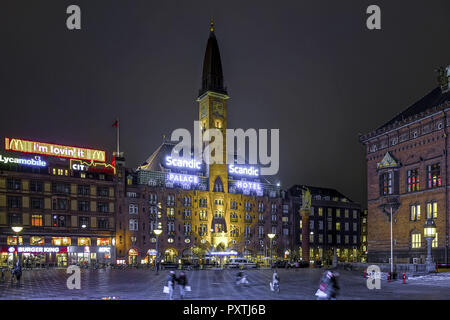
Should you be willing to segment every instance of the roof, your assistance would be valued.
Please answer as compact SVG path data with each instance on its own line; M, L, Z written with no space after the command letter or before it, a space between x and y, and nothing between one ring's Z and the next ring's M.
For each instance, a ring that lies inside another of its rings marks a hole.
M214 25L211 21L211 27L204 58L203 65L202 81L201 88L199 92L199 96L203 95L206 91L211 91L223 94L227 94L226 88L224 87L223 74L220 53L217 40L214 31Z
M291 196L298 197L302 197L302 189L305 187L309 189L312 197L319 195L322 197L326 197L326 196L330 197L330 199L337 197L340 199L344 198L348 200L348 202L353 202L353 201L338 191L334 189L331 188L317 187L305 185L294 185L289 189L289 193Z
M405 110L400 113L379 128L381 128L396 123L394 122L399 122L417 114L424 112L428 109L439 106L447 102L450 102L450 91L443 92L441 88L437 87L430 92Z

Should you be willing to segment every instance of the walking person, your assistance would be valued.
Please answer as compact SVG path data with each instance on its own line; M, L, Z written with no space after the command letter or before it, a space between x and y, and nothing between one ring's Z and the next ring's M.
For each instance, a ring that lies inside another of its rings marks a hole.
M187 278L185 273L183 272L181 272L179 278L178 276L177 280L180 290L180 298L183 299L184 299L185 292L185 288L187 284Z
M273 291L281 292L280 291L280 279L278 275L276 270L274 270L272 278L272 285Z
M173 292L175 287L175 283L177 280L177 279L176 275L174 271L170 271L170 272L166 279L168 288L169 288L169 299L172 300L173 300Z
M16 277L18 285L20 283L20 279L22 274L22 268L20 264L19 260L18 260L14 268L14 273Z

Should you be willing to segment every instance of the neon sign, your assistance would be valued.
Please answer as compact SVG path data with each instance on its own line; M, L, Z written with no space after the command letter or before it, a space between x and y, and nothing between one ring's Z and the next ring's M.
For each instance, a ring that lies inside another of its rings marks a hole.
M25 140L14 138L5 138L5 150L10 150L20 152L38 154L63 158L70 158L84 160L104 162L106 161L106 152L102 150L99 150L84 148L70 146L66 146L53 144L40 142Z
M199 182L199 177L194 175L189 175L172 173L168 173L167 176L167 180L171 181L169 182L179 183L198 184Z
M0 155L0 162L7 164L10 163L32 166L42 167L46 167L47 165L46 161L41 160L38 156L33 159L27 159L11 157L7 157L2 155Z
M179 167L182 168L189 168L198 170L201 169L201 162L198 161L194 159L189 160L179 159L174 159L170 156L165 157L165 162L167 166Z
M70 159L70 169L76 171L83 171L96 172L111 173L115 174L116 172L116 167L111 164L95 162L94 161L88 162L83 161L74 159Z
M232 164L230 165L229 166L229 173L232 174L242 175L253 176L259 176L259 169L252 166L248 167L238 166Z
M67 247L18 247L17 250L18 253L54 253L67 252Z
M245 181L239 181L236 183L236 187L245 191L261 191L261 187L260 183Z

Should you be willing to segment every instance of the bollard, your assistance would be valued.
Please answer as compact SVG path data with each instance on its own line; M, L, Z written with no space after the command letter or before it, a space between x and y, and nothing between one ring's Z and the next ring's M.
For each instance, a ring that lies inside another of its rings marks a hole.
M367 278L367 272L368 271L364 270L364 278Z
M389 271L388 276L388 282L392 281L391 280L391 274Z
M403 276L403 284L406 284L406 273L404 273Z

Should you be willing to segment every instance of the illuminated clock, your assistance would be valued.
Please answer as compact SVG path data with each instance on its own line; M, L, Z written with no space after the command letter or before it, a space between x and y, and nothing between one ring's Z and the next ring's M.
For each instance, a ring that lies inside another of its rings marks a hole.
M224 111L223 108L223 104L218 102L215 102L213 106L213 112L218 115L223 116Z
M207 105L205 104L204 103L201 107L201 118L204 118L207 114Z

